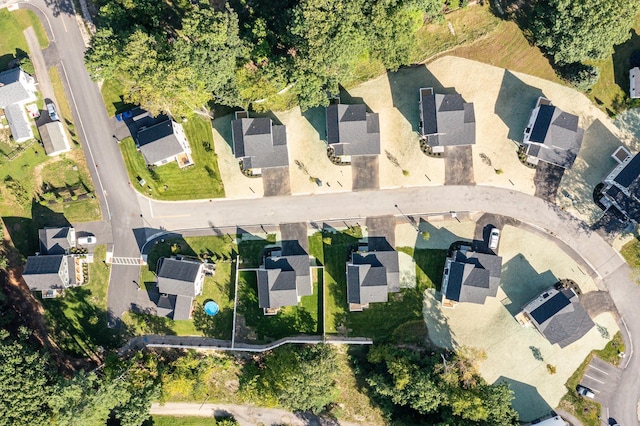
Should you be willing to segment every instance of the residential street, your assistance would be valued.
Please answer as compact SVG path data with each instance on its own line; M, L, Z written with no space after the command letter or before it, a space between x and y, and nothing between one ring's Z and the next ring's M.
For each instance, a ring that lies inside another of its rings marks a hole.
M579 252L585 261L597 271L616 304L628 327L633 341L640 342L640 311L636 308L640 290L631 278L631 270L617 252L598 235L589 231L586 225L558 208L534 197L508 189L483 186L453 186L404 188L389 190L334 193L330 194L264 198L248 200L209 200L177 203L153 202L135 193L129 183L118 146L112 137L113 131L98 87L90 78L84 66L83 55L85 47L75 20L68 12L71 8L69 0L48 4L46 0L36 0L19 5L34 10L41 16L57 54L46 56L59 58L59 62L47 66L58 65L72 109L75 122L97 190L104 217L112 223L115 257L140 257L139 246L133 231L144 227L155 228L145 233L149 236L162 228L169 230L204 229L227 227L230 233L236 225L271 225L280 223L321 221L331 219L354 219L364 226L365 217L403 214L445 213L452 211L480 211L508 216L544 230ZM640 388L637 378L640 374L640 358L633 354L633 346L627 348L627 368L621 379L617 397L609 404L610 415L623 425L639 425L636 410ZM114 316L120 316L137 297L138 266L113 265L109 290L109 308Z

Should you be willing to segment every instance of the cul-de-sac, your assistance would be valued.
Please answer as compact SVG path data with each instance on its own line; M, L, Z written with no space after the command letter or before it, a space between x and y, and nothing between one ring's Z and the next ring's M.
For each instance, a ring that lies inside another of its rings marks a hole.
M176 0L0 0L0 424L90 426L311 425L640 426L640 236L640 0Z

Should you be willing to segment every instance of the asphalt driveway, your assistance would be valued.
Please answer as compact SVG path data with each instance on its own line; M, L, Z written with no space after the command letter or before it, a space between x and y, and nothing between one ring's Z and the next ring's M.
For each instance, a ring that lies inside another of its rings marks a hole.
M352 191L365 190L372 190L379 189L379 156L352 156Z
M307 254L309 250L307 231L307 225L304 221L303 222L295 223L282 224L279 226L281 235L282 245L282 251L283 255L292 255Z
M445 185L475 185L473 163L472 146L451 146L449 147L445 147L445 153L444 157L445 165Z
M535 196L555 204L556 199L556 195L565 171L564 168L541 161L538 164L534 178L535 192Z
M596 357L593 357L584 374L580 384L592 390L595 395L595 400L602 404L603 414L607 414L607 407L617 396L617 388L622 372L620 369Z
M366 224L368 232L369 250L391 250L395 245L395 234L396 220L395 216L388 215L390 216L368 217L366 219Z
M274 196L286 196L291 195L291 190L289 170L288 165L283 167L276 167L264 169L262 171L264 194L265 197Z

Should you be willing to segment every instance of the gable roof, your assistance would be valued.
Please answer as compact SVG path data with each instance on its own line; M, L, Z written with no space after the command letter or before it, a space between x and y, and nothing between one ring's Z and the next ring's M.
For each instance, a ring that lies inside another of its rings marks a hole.
M326 108L326 119L327 141L334 149L336 155L380 155L380 142L379 115L376 113L370 113L366 111L366 105L362 104L349 105L343 104L332 104Z
M452 254L450 260L448 278L444 296L449 300L463 302L483 304L487 297L495 297L500 283L502 260L500 256L470 251L465 252L458 250Z
M286 135L286 127L283 125L273 125L271 119L266 117L260 118L245 118L237 119L232 121L232 136L234 147L234 153L235 157L243 160L243 163L246 168L263 168L288 166L288 155Z
M138 131L137 136L137 142L141 152L147 164L155 164L184 152L184 149L178 140L174 132L174 124L170 118L154 125Z
M65 254L72 247L75 242L75 232L73 228L67 227L48 227L39 230L40 251L44 254L52 255Z
M434 94L432 87L431 90L420 89L422 120L422 134L427 137L428 146L454 146L475 144L476 134L476 128L475 115L473 103L466 103L460 94Z
M36 98L34 94L27 85L27 80L32 79L32 77L27 74L20 68L13 68L0 73L0 108L4 109L9 105L16 103L20 104Z
M196 291L195 284L202 271L202 263L184 260L179 260L171 258L163 258L157 273L157 286L160 293L196 297Z
M294 306L298 304L298 297L310 295L313 293L313 287L311 281L309 262L309 256L305 254L278 257L274 256L266 257L264 264L257 272L259 307L275 309L284 306Z
M45 151L49 156L56 155L70 150L71 148L68 139L61 122L59 121L55 121L53 122L49 122L39 127L38 130L40 134Z
M4 110L7 121L13 137L16 142L22 142L34 138L33 130L24 108L21 104L15 103L5 106Z
M389 251L376 251L359 253L357 252L352 254L351 262L347 264L347 293L348 303L363 304L388 301L388 292L397 292L400 290L398 252L394 250Z
M181 295L177 295L175 301L172 320L186 320L190 319L191 315L191 311L193 298L188 296Z
M579 126L579 117L575 115L567 113L552 105L542 104L538 108L538 113L529 137L527 154L538 158L549 163L557 165L564 168L570 168L575 160L580 149L584 132Z
M547 339L552 344L558 343L560 347L564 347L576 341L586 334L594 325L592 320L578 299L575 293L570 289L563 289L560 291L554 289L550 289L542 294L535 300L525 307L524 311L529 313L533 323L536 327Z
M64 255L42 255L38 256L29 256L22 275L25 281L31 290L43 290L64 288L69 283L65 283L60 276L61 269L65 267L66 260Z

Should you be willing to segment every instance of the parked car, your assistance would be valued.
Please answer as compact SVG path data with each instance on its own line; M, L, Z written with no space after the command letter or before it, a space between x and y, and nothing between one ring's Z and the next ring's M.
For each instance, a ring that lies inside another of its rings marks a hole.
M578 385L576 389L579 395L583 396L590 399L594 399L596 397L595 396L594 392L590 389L584 386L580 385Z
M52 102L47 102L46 105L49 116L51 120L55 121L59 121L59 116L58 118L57 112L55 106Z
M92 245L96 243L97 241L96 237L94 236L82 236L84 237L79 237L77 240L78 244L83 245Z
M494 227L491 231L489 239L489 247L492 251L493 250L497 249L499 242L500 234L500 230Z
M126 119L132 118L133 116L133 111L131 110L116 114L116 120L119 121L123 121Z

